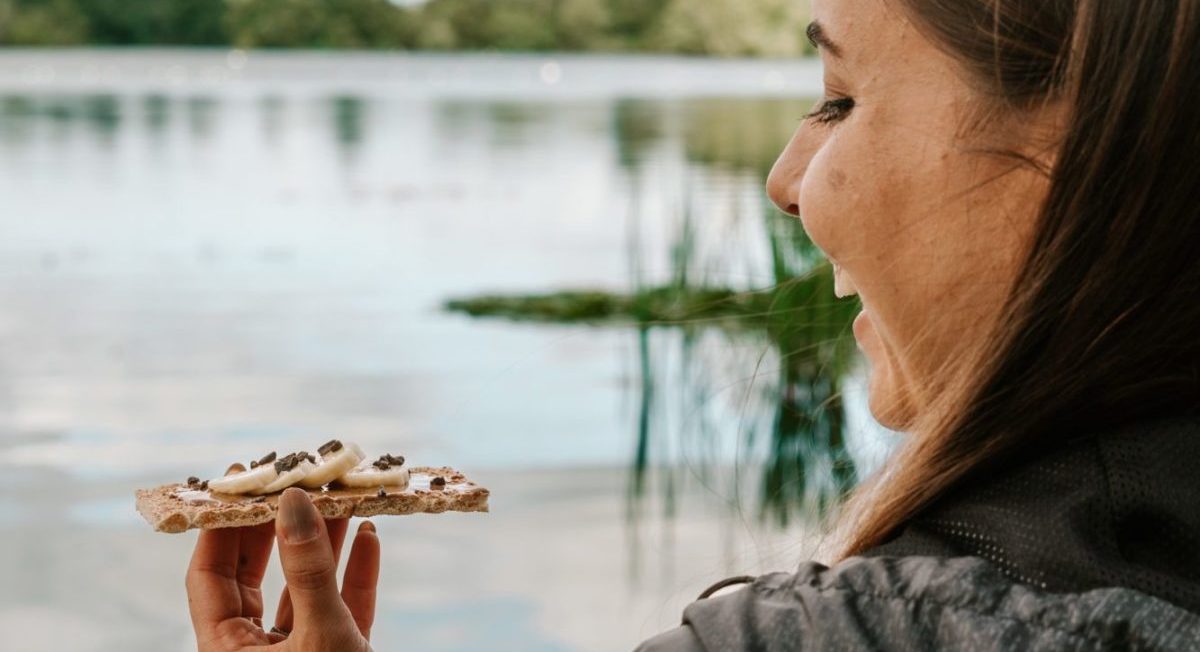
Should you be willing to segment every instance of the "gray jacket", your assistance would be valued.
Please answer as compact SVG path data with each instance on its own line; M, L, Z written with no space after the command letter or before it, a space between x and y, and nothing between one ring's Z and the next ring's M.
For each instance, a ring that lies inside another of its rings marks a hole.
M685 610L683 627L645 643L639 652L684 652L817 650L1200 650L1200 487L1195 470L1200 454L1200 413L1118 425L1101 432L1058 433L1061 445L1026 451L968 480L913 519L894 539L830 568L807 562L796 573L767 574L735 593L696 602Z
M1079 593L1050 593L1012 582L981 558L875 557L849 559L831 568L808 562L795 573L775 573L760 577L744 589L693 603L684 611L684 625L642 644L636 652L777 652L805 650L1200 650L1200 617L1171 603L1125 588L1095 589Z

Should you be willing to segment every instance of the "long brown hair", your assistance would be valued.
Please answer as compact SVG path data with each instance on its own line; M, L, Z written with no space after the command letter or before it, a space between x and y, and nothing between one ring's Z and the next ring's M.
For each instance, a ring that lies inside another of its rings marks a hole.
M960 64L993 114L1017 115L1052 99L1068 102L1070 118L1058 143L1045 201L1027 257L999 320L972 367L922 420L882 473L862 488L848 508L845 556L861 553L898 533L908 521L964 481L989 472L1012 456L1063 443L1068 437L1157 416L1197 412L1200 405L1200 107L1190 105L1200 101L1200 0L896 0L915 25Z

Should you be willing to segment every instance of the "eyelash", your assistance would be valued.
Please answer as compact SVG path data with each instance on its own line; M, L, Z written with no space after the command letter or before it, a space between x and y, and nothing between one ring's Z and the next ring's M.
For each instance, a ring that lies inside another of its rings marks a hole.
M810 112L803 116L804 119L814 119L821 124L836 122L844 119L855 104L853 98L832 98L822 102Z

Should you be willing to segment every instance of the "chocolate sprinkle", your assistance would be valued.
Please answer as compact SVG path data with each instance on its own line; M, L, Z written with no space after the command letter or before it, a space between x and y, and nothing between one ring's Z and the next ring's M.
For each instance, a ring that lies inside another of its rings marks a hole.
M198 484L200 481L198 477L194 476L190 476L187 480L187 484L189 487Z
M307 452L304 456L309 462L314 464L316 463L316 459L314 455Z
M276 451L271 452L259 460L258 461L258 465L264 465L275 461L277 457Z
M206 491L208 488L209 482L206 480L202 482L201 482L199 486L199 490Z
M293 469L298 465L302 458L300 457L298 453L293 453L279 459L275 463L275 469L277 473L284 473Z
M390 468L390 464L386 460L380 459L373 463L374 467L382 471L386 471Z
M325 443L318 449L318 453L323 456L329 453L341 450L343 447L342 443L336 438Z
M394 456L390 454L386 454L380 459L383 459L393 466L403 466L405 462L405 458L402 456Z
M438 489L444 488L446 484L446 479L440 476L437 476L431 480L430 484L431 488Z
M255 469L260 464L256 461L251 461L249 465L250 470L251 469Z

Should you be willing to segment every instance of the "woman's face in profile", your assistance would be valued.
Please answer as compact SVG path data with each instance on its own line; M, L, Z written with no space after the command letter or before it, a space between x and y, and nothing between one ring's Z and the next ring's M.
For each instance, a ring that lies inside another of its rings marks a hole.
M968 73L913 25L899 0L812 0L812 20L822 27L817 39L824 68L824 97L801 125L775 165L767 185L772 200L783 209L800 217L808 234L834 264L840 293L857 291L865 308L853 327L856 338L872 369L869 386L871 412L886 426L904 430L919 415L954 362L965 359L996 321L1024 254L1049 183L1044 176L1005 157L978 152L982 148L1017 150L1049 165L1044 151L1060 124L1052 110L1014 116L981 128L968 128L983 102Z

